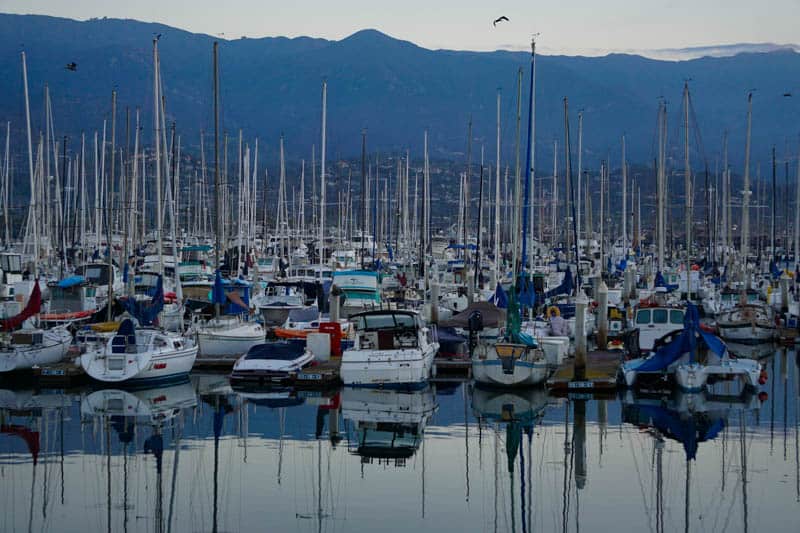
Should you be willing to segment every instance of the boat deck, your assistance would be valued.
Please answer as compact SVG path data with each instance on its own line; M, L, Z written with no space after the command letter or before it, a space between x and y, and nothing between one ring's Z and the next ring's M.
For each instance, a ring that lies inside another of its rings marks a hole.
M601 394L613 394L617 387L616 378L620 362L621 351L592 351L587 354L587 359L585 381L574 381L574 357L561 364L552 377L547 380L546 385L552 394L572 396L586 394L592 395Z

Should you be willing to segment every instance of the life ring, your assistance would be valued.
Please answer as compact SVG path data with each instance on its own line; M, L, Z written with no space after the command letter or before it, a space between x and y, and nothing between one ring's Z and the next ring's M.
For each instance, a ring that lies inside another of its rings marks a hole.
M560 309L556 306L552 306L548 307L546 312L546 316L548 320L552 318L552 316L556 316L560 317L561 313Z

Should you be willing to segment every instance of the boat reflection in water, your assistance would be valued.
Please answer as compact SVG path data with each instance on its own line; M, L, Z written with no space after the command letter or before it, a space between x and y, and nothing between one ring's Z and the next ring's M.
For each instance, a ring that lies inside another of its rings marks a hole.
M175 385L135 390L101 389L87 395L81 400L80 411L82 424L102 424L105 435L106 516L105 520L109 532L116 527L114 523L121 518L112 512L116 507L112 502L121 497L112 488L118 481L113 473L112 460L112 429L122 447L122 528L136 527L138 516L132 516L130 510L139 508L139 504L130 502L129 495L135 494L136 481L129 481L129 471L136 462L137 448L137 435L144 429L145 435L141 450L145 456L150 455L154 456L156 476L155 502L145 504L145 508L152 509L155 531L170 530L173 522L173 505L177 484L176 471L183 425L183 411L196 407L197 399L194 389L188 379ZM173 475L169 489L169 504L168 513L165 517L165 496L163 474L163 460L165 445L163 432L166 428L170 429L175 450L172 467Z
M494 427L494 526L496 532L499 520L498 495L502 492L499 486L500 479L498 455L500 455L502 426L505 426L505 451L507 459L506 467L510 489L509 494L511 531L516 531L517 512L515 508L517 499L515 484L516 479L515 464L519 459L519 516L523 532L527 531L531 521L532 503L531 499L532 467L532 451L531 447L535 426L542 421L549 401L547 391L541 388L504 390L483 388L477 385L471 392L473 413L481 427L487 424ZM527 438L527 455L523 445L523 433Z
M758 398L749 392L743 392L737 399L730 396L717 396L703 392L699 393L676 392L668 396L641 396L629 391L623 397L623 422L635 425L652 436L655 441L656 502L655 531L660 532L665 530L664 479L664 457L665 439L670 439L681 443L685 452L684 529L688 531L692 520L691 505L693 501L700 503L707 495L692 497L692 466L697 460L699 445L725 435L726 426L732 414L737 414L741 475L741 499L743 507L744 531L748 531L747 486L747 451L748 441L745 418L748 413L757 411L760 405Z
M427 385L424 389L417 391L354 388L345 386L341 393L341 410L347 427L348 451L361 457L362 463L372 463L376 458L379 463L405 467L405 461L414 456L421 444L425 428L437 408L434 391Z
M110 416L128 418L134 421L148 420L154 424L159 424L180 414L183 409L195 407L197 403L195 392L191 384L188 380L171 386L158 387L136 390L100 389L84 397L81 402L81 416L85 418Z
M737 342L725 341L729 352L737 357L758 360L772 356L776 350L776 345L772 343L745 344Z

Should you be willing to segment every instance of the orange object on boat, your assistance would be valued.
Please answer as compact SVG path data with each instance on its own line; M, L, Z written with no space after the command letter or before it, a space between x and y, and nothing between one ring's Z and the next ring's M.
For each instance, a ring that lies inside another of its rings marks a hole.
M60 321L77 320L90 317L94 314L94 311L88 310L81 311L62 313L54 313L40 314L40 319L44 321Z
M297 329L277 327L273 330L276 337L284 339L306 339L309 333L319 333L320 329ZM347 332L343 330L341 332L341 338L343 339L347 338Z

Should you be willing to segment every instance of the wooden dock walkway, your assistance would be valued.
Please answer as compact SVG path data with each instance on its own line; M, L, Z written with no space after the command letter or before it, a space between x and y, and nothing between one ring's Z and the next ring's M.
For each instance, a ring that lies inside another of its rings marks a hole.
M608 395L614 393L617 387L616 375L620 364L621 351L592 351L587 354L587 360L585 380L579 381L574 380L574 358L565 361L547 381L546 386L554 395L562 395L587 394L592 395L603 394Z

